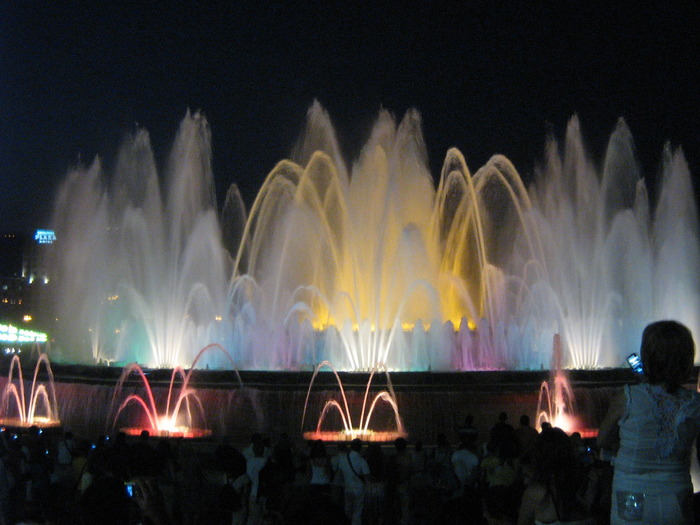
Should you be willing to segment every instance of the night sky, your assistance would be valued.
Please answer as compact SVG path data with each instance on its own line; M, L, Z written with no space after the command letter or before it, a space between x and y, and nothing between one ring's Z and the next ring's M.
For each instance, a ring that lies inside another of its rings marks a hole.
M353 2L301 1L266 3L234 1L201 4L194 1L105 2L19 1L0 2L0 230L30 230L47 225L55 189L69 168L79 160L89 163L98 153L108 166L124 136L138 125L149 130L158 161L163 162L186 110L202 110L211 125L214 169L220 202L231 183L237 182L249 204L276 161L288 157L305 124L305 114L315 98L330 112L346 157L356 156L380 108L387 108L399 118L412 106L421 111L432 171L437 176L448 147L458 146L473 173L495 153L507 154L527 181L540 158L548 132L562 138L567 121L576 113L580 117L585 138L595 160L600 163L608 137L619 117L627 119L643 169L653 180L665 141L682 146L695 174L700 174L700 52L700 9L691 2L624 2L625 7L595 2Z

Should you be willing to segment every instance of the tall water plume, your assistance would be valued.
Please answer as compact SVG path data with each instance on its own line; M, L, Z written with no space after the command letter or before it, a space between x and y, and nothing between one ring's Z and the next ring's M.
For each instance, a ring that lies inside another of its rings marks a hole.
M643 325L662 316L686 322L697 334L700 267L696 208L687 164L681 151L664 151L657 203L651 203L635 159L631 134L622 120L613 132L600 169L585 152L577 118L571 119L563 146L552 139L531 186L526 188L511 161L498 154L472 176L459 150L448 150L437 188L429 171L419 113L410 110L399 124L387 111L381 111L362 150L351 165L344 161L328 114L316 102L309 110L307 130L292 159L280 161L267 176L248 214L236 186L231 187L219 220L213 195L209 128L201 114L185 116L161 182L145 130L125 143L110 179L98 162L70 173L57 198L54 228L57 233L56 279L58 312L69 328L60 335L61 348L67 359L135 361L154 366L187 366L202 347L217 342L229 351L240 369L310 369L326 359L339 369L369 369L382 362L391 370L539 369L549 367L553 334L561 333L564 366L571 368L619 366L638 345Z
M54 295L62 358L70 360L132 361L167 367L190 363L199 349L221 338L226 292L225 286L230 272L230 263L221 242L211 169L210 130L202 115L188 113L182 122L162 182L159 178L148 134L141 129L126 141L120 151L111 178L104 173L100 160L96 159L89 167L78 167L70 172L58 195L54 215L54 228L62 240L56 244L53 271L56 291Z

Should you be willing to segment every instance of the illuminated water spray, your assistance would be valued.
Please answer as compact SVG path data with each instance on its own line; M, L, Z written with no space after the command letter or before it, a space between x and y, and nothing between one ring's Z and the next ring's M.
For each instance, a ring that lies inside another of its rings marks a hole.
M697 213L688 165L681 150L664 150L654 201L638 168L631 134L623 120L614 128L600 164L585 149L577 117L570 120L562 145L552 138L528 188L509 159L497 154L473 174L459 149L447 151L439 177L430 175L419 112L411 109L399 123L386 111L380 112L364 146L350 161L342 154L328 113L316 102L309 111L306 132L290 159L280 161L268 174L249 211L234 184L219 215L214 192L209 125L200 113L185 115L167 163L159 175L146 131L140 130L121 148L113 173L105 173L100 162L72 170L57 197L54 215L55 307L60 326L54 351L67 361L137 362L149 366L183 366L193 360L192 350L214 342L227 346L241 369L312 369L326 359L340 370L370 370L379 361L391 370L547 369L551 364L553 335L557 332L568 350L561 368L622 367L630 348L638 348L643 327L656 318L678 319L697 333L700 328L700 255ZM227 361L211 355L207 363L211 368L228 367Z
M53 374L47 354L42 353L38 355L31 384L31 388L28 400L25 395L25 385L19 356L15 355L12 357L6 383L2 393L2 414L0 418L0 424L11 426L28 427L34 425L44 428L60 426ZM47 376L46 380L42 380L39 376L42 366Z
M143 369L137 364L133 363L125 367L115 388L108 416L108 430L113 429L119 422L123 411L130 405L136 405L146 420L146 425L122 427L119 429L130 435L138 435L145 429L150 435L174 437L196 438L210 435L211 431L203 426L206 421L206 413L205 409L191 384L191 376L199 360L206 352L217 351L225 355L236 372L241 387L242 382L234 363L228 354L220 345L212 344L200 350L187 372L179 366L173 369L169 385L167 398L164 410L158 409L150 383ZM128 395L120 402L124 384L135 372L144 387L144 395L133 393ZM177 380L182 381L178 386Z
M357 438L367 441L392 441L399 437L407 437L399 412L398 404L388 372L384 366L380 364L371 369L358 418L357 413L353 416L342 382L336 370L330 362L324 361L315 368L307 393L301 425L304 439L309 440L338 441L348 441ZM330 368L335 376L339 390L341 402L334 399L330 399L326 401L318 418L316 427L314 431L304 431L306 416L309 400L314 382L320 370L325 367ZM378 430L371 425L373 414L379 402L388 405L391 409L395 426L395 430ZM370 390L376 372L384 372L387 384L387 389L370 395ZM324 426L327 415L334 411L340 418L342 422L342 428L330 429Z
M567 372L562 367L562 358L563 354L561 338L557 333L553 339L552 362L549 380L541 384L537 407L536 430L541 431L543 423L548 423L569 433L576 431L584 437L592 437L594 432L582 428L581 422L577 412L575 397L569 381Z

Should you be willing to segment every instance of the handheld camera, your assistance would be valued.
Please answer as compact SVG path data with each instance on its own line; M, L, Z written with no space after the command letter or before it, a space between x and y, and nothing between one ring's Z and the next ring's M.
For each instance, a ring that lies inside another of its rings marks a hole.
M125 489L128 497L133 498L131 497L139 496L140 494L139 488L137 483L132 481L133 482L125 482Z
M633 353L628 356L627 360L630 366L635 373L641 375L644 373L642 362L640 357L637 353Z

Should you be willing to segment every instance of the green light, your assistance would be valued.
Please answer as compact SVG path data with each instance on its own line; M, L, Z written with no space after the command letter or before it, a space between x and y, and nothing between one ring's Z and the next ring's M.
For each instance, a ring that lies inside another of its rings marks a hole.
M7 342L30 343L38 342L42 343L47 341L47 334L24 329L18 328L10 324L0 324L0 342Z

